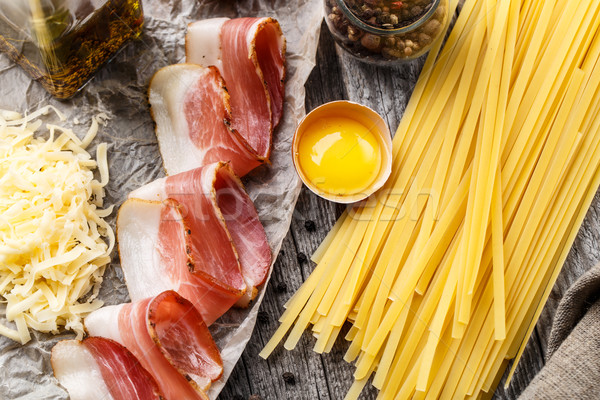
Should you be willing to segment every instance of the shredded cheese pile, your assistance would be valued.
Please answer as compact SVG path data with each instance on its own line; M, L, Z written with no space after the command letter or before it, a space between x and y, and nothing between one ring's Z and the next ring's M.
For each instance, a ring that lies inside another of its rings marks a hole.
M97 161L85 150L97 133L99 124L105 116L94 118L91 127L82 141L70 130L54 125L46 125L48 139L40 138L42 121L38 118L53 109L63 122L66 118L54 107L45 107L24 118L18 113L0 110L0 302L4 303L5 321L14 323L16 330L0 322L0 334L24 344L31 339L29 328L44 332L58 333L59 326L75 331L80 339L83 335L82 317L102 306L102 302L96 299L104 270L109 261L115 240L113 231L103 219L112 212L112 206L103 210L104 187L108 182L107 147L105 143L97 146ZM100 181L94 179L93 171L99 169Z

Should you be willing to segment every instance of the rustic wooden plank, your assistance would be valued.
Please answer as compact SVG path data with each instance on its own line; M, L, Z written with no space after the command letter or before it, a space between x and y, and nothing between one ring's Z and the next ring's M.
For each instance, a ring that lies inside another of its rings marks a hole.
M307 112L322 104L330 101L346 99L347 95L346 89L341 78L341 66L337 59L335 46L333 38L327 29L326 25L323 21L321 28L319 45L317 51L316 66L309 77L305 86L306 92L306 99L305 104Z

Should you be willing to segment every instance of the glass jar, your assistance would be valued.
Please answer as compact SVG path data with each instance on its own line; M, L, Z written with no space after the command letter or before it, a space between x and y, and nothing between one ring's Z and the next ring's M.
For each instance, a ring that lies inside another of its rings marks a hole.
M141 0L0 0L0 51L4 52L55 97L62 99L70 98L92 77L96 70L111 58L128 39L140 36L143 24L143 14Z
M429 51L437 39L444 34L444 29L448 16L448 0L405 0L401 1L381 0L325 0L326 22L337 43L352 55L360 60L379 65L388 65L417 58Z

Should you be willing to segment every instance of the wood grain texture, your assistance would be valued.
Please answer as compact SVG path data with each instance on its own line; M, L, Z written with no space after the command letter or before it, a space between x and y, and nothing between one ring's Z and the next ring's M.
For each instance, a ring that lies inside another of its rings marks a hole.
M323 239L343 210L342 206L325 201L303 188L295 210L291 226L275 265L273 275L269 284L254 333L240 361L219 398L223 400L261 399L266 400L308 399L341 400L352 383L353 367L342 360L347 344L344 340L339 340L330 354L318 355L311 350L316 340L306 333L295 350L287 351L280 346L266 362L257 355L278 326L277 320L283 311L283 305L302 284L314 267L308 259ZM341 99L349 99L369 106L383 115L392 129L398 125L422 66L422 60L394 68L385 68L364 64L352 58L335 45L331 36L323 24L316 65L306 85L306 107L308 111L325 102ZM527 347L511 385L505 390L503 379L494 396L496 400L515 400L543 366L554 313L562 295L573 282L600 259L600 198L597 197L585 221ZM376 398L378 392L368 385L360 399L371 400Z

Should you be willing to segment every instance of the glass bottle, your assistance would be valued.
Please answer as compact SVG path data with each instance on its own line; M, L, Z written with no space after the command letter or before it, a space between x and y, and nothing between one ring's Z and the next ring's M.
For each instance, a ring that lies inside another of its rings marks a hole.
M126 41L139 36L143 25L143 13L141 0L0 0L0 51L5 53L54 96L60 99L70 98L89 81L97 69L113 57Z
M401 1L383 0L324 0L327 24L337 43L352 55L363 61L380 65L388 65L417 58L429 51L437 39L444 34L444 29L448 16L448 0L405 0Z

